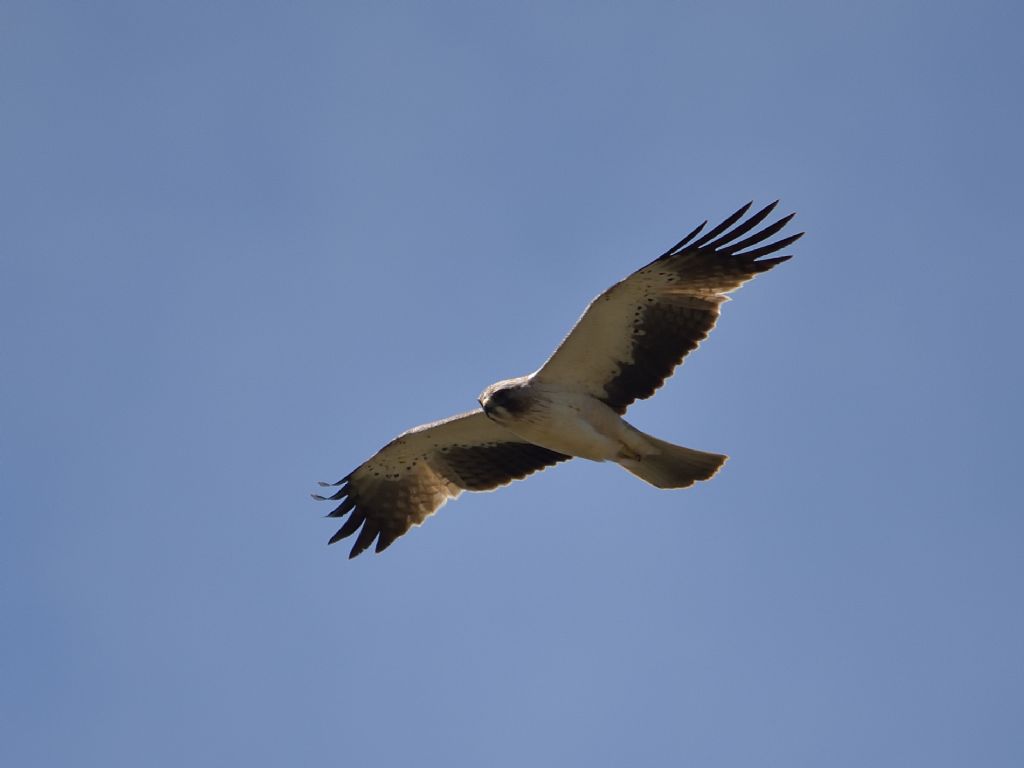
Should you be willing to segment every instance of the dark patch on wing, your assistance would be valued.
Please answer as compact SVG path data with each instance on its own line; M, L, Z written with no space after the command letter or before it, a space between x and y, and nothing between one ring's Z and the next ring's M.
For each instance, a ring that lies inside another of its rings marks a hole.
M750 207L749 203L701 238L693 240L703 226L697 228L679 243L641 271L654 274L662 279L665 292L648 297L646 304L636 307L633 320L632 362L620 362L616 375L604 384L605 402L622 415L633 401L651 396L682 361L711 331L719 315L719 306L725 294L755 276L791 258L786 256L757 261L760 257L776 252L796 241L802 233L750 250L746 250L773 236L787 224L793 215L787 216L738 242L732 242L762 222L776 206L775 202L743 221L739 222Z
M515 442L506 442L483 445L449 448L443 455L443 459L457 476L452 479L463 488L472 491L490 490L573 457L529 443Z
M674 305L668 301L659 301L640 311L635 325L636 333L632 349L633 362L620 364L618 374L604 384L605 402L621 415L634 400L647 398L655 392L689 352L696 348L714 326L719 314L718 305L709 301L707 309Z
M341 501L340 505L327 516L334 517L350 516L328 543L335 543L360 531L348 557L353 558L367 549L376 541L375 552L381 552L414 525L421 523L449 497L441 491L428 488L414 476L406 475L396 479L384 478L362 485L353 473L338 482L340 489L329 497L314 495L315 499ZM472 446L452 445L435 454L437 462L444 465L443 480L468 491L490 490L572 457L531 444L518 442L502 442Z

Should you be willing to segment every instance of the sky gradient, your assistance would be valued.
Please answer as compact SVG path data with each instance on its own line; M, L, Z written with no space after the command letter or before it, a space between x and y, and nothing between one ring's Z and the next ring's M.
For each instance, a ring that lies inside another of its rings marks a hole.
M1024 276L1019 242L1024 123L1019 3L855 3L85 3L33 1L0 4L0 314L3 396L0 402L0 764L15 766L423 765L510 766L1019 766L1024 764L1024 669L1021 325L1013 293ZM656 491L614 466L572 461L492 494L466 494L385 552L350 561L308 492L347 473L403 429L471 408L486 384L536 369L595 295L657 255L701 221L778 198L806 236L791 249L795 258L739 290L712 336L630 421L663 439L732 456L715 480L683 492Z

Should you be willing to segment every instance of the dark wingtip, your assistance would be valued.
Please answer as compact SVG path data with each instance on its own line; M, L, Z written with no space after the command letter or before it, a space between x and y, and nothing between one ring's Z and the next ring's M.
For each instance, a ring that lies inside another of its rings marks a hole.
M735 211L715 227L690 245L691 248L699 249L712 240L716 238L735 224L742 219L751 206L753 201L751 201L746 204Z
M774 257L769 259L765 259L755 262L762 272L791 259L793 255L786 255L779 257Z
M749 236L742 240L737 241L725 246L720 243L716 245L716 252L724 256L736 255L746 259L756 258L757 255L763 255L780 249L790 242L789 237L777 242L754 250L745 250L772 237L785 227L795 214L789 214Z
M335 487L340 486L350 479L351 473L350 474L333 483L329 483L324 481L318 481L318 485L321 487Z
M340 489L332 495L326 496L315 493L310 494L313 499L317 501L322 501L329 500L336 501L345 497L349 491L347 487L345 487Z
M366 516L360 509L356 508L340 528L328 542L332 544L355 533L366 521ZM348 504L346 502L336 510L337 516L340 516L342 508Z
M801 237L803 233L787 237L764 246L738 254L741 258L752 260L756 260L763 256L782 250L795 242ZM766 263L763 261L754 261L759 264Z
M734 218L732 217L740 218L751 208L753 204L753 200L750 200L745 204L735 211L729 218Z
M346 531L344 526L330 538L328 544L331 545L351 535L353 531ZM350 557L355 556L350 553ZM353 546L353 550L357 549ZM358 545L358 540L355 544ZM359 552L354 553L358 554Z
M734 214L725 220L722 225L716 228L714 238L707 236L700 241L700 246L714 251L738 238L758 225L772 212L778 201L766 206L749 217L745 221L741 221L742 215L738 217ZM747 209L741 209L745 215Z
M336 508L325 516L327 517L338 518L342 517L355 507L355 501L350 497L348 497Z
M663 258L672 255L688 244L691 240L699 234L707 224L707 220L705 220L682 239L662 254L659 258Z
M358 556L368 549L369 544L365 544L360 547L360 542L361 541L357 540L350 551L348 558L350 560Z
M399 531L394 529L383 529L378 538L375 548L375 553L380 553L389 547L400 535Z
M349 558L350 559L360 554L372 545L380 532L380 528L371 520L367 519L364 522L350 553Z

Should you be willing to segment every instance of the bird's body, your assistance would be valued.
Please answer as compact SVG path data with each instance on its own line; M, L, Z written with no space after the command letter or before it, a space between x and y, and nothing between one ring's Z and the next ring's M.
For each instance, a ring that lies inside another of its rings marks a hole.
M571 456L600 462L613 461L658 488L683 488L710 477L725 463L727 457L672 445L644 433L630 424L603 401L578 389L559 387L533 375L490 386L480 397L481 406L488 417L517 436L536 445Z
M667 252L596 298L549 360L533 374L492 384L479 397L481 409L413 429L399 436L335 485L342 488L328 498L343 501L329 516L351 515L330 543L360 531L350 556L355 556L375 542L378 552L464 490L490 490L572 457L614 462L658 488L684 488L714 475L728 457L674 445L635 429L622 416L633 401L649 397L712 329L728 292L790 257L760 258L793 243L802 233L755 248L776 233L791 219L789 215L741 240L736 240L762 222L774 207L774 203L738 224L750 207L749 203L698 240L703 224Z
M559 388L536 381L532 375L493 385L484 391L480 398L481 406L488 417L517 436L534 444L575 457L598 461L614 460L622 454L631 438L629 425L606 404L586 393Z

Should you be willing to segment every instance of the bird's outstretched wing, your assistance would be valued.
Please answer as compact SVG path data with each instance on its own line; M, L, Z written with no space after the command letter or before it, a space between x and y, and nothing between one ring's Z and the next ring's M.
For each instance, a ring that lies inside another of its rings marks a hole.
M757 275L791 257L760 258L788 247L804 233L800 233L760 246L776 234L791 220L793 213L761 229L756 229L775 208L777 201L744 220L750 202L700 238L705 222L657 259L596 297L550 359L534 375L534 380L584 391L602 400L622 415L633 401L651 396L689 352L696 348L714 327L727 294Z
M328 517L350 516L329 543L334 543L360 530L349 556L355 557L376 542L375 552L380 552L415 525L420 525L449 499L457 497L463 490L485 492L572 457L524 441L487 417L480 409L412 429L396 438L347 476L333 485L341 488L331 496L313 495L315 499L342 502Z

